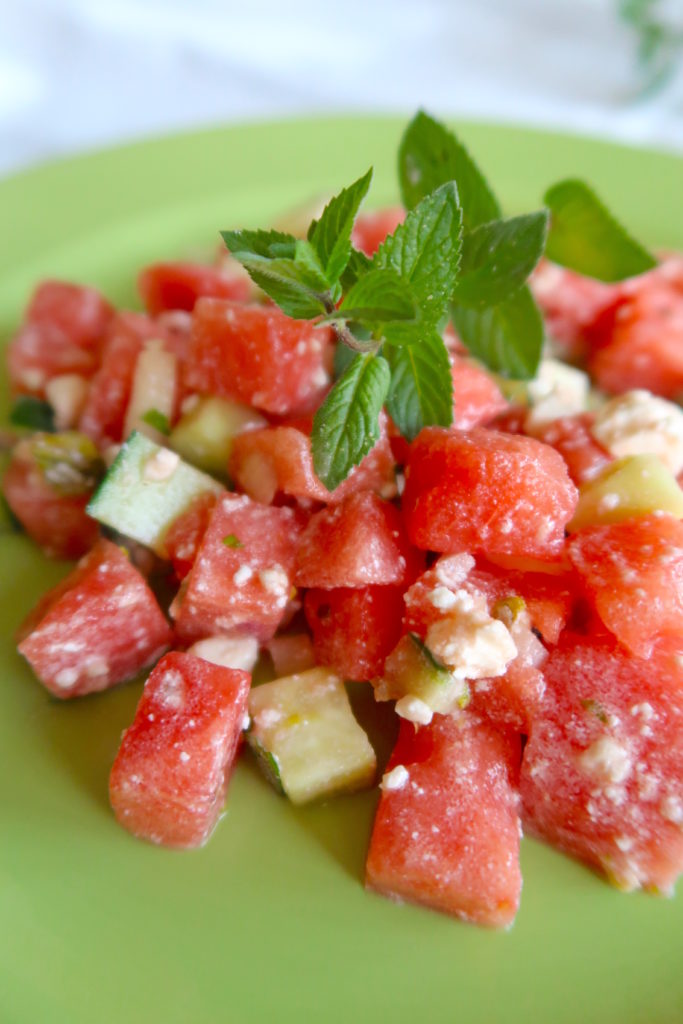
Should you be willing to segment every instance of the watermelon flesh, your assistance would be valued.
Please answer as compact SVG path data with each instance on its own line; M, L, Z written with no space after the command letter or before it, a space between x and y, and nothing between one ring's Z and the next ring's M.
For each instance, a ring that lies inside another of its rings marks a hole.
M622 889L651 888L669 894L683 865L683 681L678 663L659 654L645 661L633 657L610 636L584 637L565 631L557 648L553 650L543 668L547 687L542 712L535 718L522 760L521 787L524 830L601 869Z
M247 672L218 666L193 655L175 652L167 655L160 661L147 680L132 724L125 732L111 772L109 786L110 802L118 820L133 835L159 845L183 849L200 847L208 839L221 814L228 782L246 720L250 677Z
M131 564L120 547L101 539L60 584L45 596L20 629L19 652L27 659L38 679L54 696L65 699L103 690L131 678L162 655L171 644L171 630L143 576Z
M520 747L516 736L499 732L470 714L456 717L436 715L428 726L416 727L410 722L402 722L397 743L384 776L366 864L366 886L396 900L414 902L493 928L511 926L519 904L522 883L519 861L520 826L516 782L519 769Z

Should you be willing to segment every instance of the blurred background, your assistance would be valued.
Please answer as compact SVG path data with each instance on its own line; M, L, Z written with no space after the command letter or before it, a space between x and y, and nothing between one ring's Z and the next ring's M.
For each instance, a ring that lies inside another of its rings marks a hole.
M232 2L217 0L0 0L0 173L8 173L47 158L148 135L221 122L339 111L412 111L420 104L434 113L526 123L683 151L683 0L361 0L350 0L334 5L318 0Z

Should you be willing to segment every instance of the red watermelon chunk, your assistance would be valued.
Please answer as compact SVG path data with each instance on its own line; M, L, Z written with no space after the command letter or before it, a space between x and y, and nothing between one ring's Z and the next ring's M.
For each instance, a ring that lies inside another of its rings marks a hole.
M327 369L332 337L331 329L314 327L310 322L291 319L274 306L245 305L221 299L205 298L199 300L195 308L186 371L186 386L196 391L236 399L263 411L283 415L303 411L317 403L330 381Z
M131 564L120 547L101 539L65 580L45 596L20 630L19 652L26 658L38 678L51 693L60 698L69 698L103 690L133 677L146 666L157 660L171 644L171 630L143 576Z
M99 525L87 515L85 510L92 492L77 494L62 494L48 482L31 453L31 444L23 442L16 446L2 480L2 490L11 510L26 532L50 557L68 559L79 558L93 546L99 537Z
M400 207L392 207L363 214L356 218L352 234L352 244L371 258L388 235L393 233L397 227L405 218L405 211Z
M218 267L188 262L159 262L144 268L138 276L138 288L148 313L154 317L167 310L179 310L192 311L199 297L208 297L246 302L251 294L251 285L246 274L228 273Z
M113 309L95 288L49 280L41 283L34 292L25 314L24 324L9 344L7 358L12 392L44 396L46 383L53 377L64 374L76 374L86 377L92 376L98 365L102 340L107 326L113 314Z
M582 637L566 632L544 666L547 690L542 714L535 719L523 758L521 780L524 830L604 870L619 887L626 889L655 888L668 894L683 866L683 674L677 661L658 655L645 661L632 657L610 637Z
M553 560L561 554L564 542L564 528L572 515L577 501L577 491L568 476L564 460L551 448L533 439L481 428L465 431L452 431L431 427L423 430L412 445L406 475L403 507L409 538L420 548L443 552L474 551L493 558L509 556L526 559Z
M163 328L145 315L131 312L122 312L117 315L109 326L103 350L101 366L93 378L79 424L79 430L91 437L101 447L121 441L137 360L145 341L164 337Z
M580 531L571 538L568 545L569 555L600 617L609 630L636 655L647 657L655 644L660 643L683 651L683 522L667 514L656 513L610 525L589 527Z
M173 566L176 577L181 581L185 578L195 562L198 550L205 533L217 499L215 492L206 492L197 496L186 510L170 526L164 537L164 545L166 553Z
M331 667L343 678L359 681L368 681L381 674L385 659L400 639L403 605L402 588L390 586L370 586L360 589L340 588L331 590L313 589L307 591L304 601L304 611L312 636L316 663Z
M598 315L613 299L616 292L615 286L606 284L543 260L532 275L530 285L535 298L543 313L548 334L560 347L566 357L573 360L581 357L586 351L585 333Z
M221 634L248 633L263 643L272 637L282 621L291 594L297 547L302 527L300 519L292 509L263 506L251 501L247 496L228 494L217 500L194 563L171 610L176 622L176 634L185 641Z
M626 282L619 288L611 304L596 317L587 334L591 351L588 366L599 387L614 394L642 387L665 398L676 399L683 391L683 259L675 257L664 262L651 272Z
M222 812L228 780L234 763L245 721L250 678L246 672L215 665L192 655L175 652L167 655L160 661L147 680L132 724L125 732L110 775L110 801L119 822L135 836L165 846L184 849L200 847L208 839Z
M575 415L560 417L534 430L534 436L540 441L554 448L564 459L571 479L578 486L595 477L613 460L613 456L596 440L591 431L594 415L589 412Z
M296 426L285 425L246 432L234 438L229 465L230 476L243 490L256 500L268 504L280 493L300 500L332 503L341 501L351 493L361 490L375 491L384 497L393 497L396 493L394 468L395 464L386 429L386 417L383 412L380 416L380 438L373 448L343 482L331 493L314 473L310 434Z
M422 904L476 923L496 927L510 927L518 909L522 882L519 861L520 827L516 783L520 755L519 738L495 730L473 716L448 717L436 715L430 725L416 728L412 723L402 722L399 738L382 781L382 792L373 829L366 866L366 886L392 898Z
M423 561L421 554L411 547L407 540L399 511L395 506L368 492L356 492L338 504L324 509L312 516L302 535L298 552L295 582L298 586L328 588L344 587L358 588L370 585L403 584L416 576Z

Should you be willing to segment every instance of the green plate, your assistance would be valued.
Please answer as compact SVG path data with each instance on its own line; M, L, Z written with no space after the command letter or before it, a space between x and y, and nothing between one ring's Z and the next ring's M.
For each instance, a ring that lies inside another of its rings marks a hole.
M226 817L205 849L191 853L166 852L134 840L116 825L107 803L107 777L122 730L132 719L140 684L65 704L50 700L15 653L10 636L32 603L65 569L45 561L24 538L2 536L0 718L0 1019L3 1024L169 1024L403 1021L425 1014L430 1021L673 1024L683 1019L683 900L619 894L579 864L527 839L523 843L524 895L518 919L511 933L490 933L415 907L399 906L363 891L364 856L376 798L373 793L296 811L275 795L244 757L232 781ZM375 164L374 201L396 199L394 157L402 124L398 119L349 118L246 126L156 140L38 168L0 184L0 331L10 332L34 282L47 274L93 283L118 302L133 302L135 271L147 260L209 250L222 226L264 224L289 205L342 185ZM635 233L657 247L683 246L680 199L681 163L674 157L557 135L471 124L460 130L514 212L539 205L544 186L563 175L584 174L605 193Z

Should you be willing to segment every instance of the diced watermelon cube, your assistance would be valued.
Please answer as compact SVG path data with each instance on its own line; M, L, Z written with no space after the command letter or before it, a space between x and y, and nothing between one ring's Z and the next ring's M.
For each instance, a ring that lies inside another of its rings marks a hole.
M187 262L163 262L153 264L143 269L138 277L138 287L147 312L154 317L165 311L172 310L192 311L199 297L209 297L246 302L250 296L251 288L247 274L229 274L218 267Z
M211 515L216 503L216 494L212 492L205 492L196 497L185 512L178 516L168 529L164 536L164 542L166 553L173 566L176 577L181 581L185 578L195 562L198 550L207 528Z
M467 714L457 717L436 715L429 726L418 727L403 721L397 743L382 781L382 792L374 824L366 866L366 886L392 898L417 903L487 926L510 927L518 909L522 882L519 861L520 828L516 784L520 753L519 738L493 730L490 726Z
M163 338L163 328L145 315L131 312L118 313L108 327L103 350L101 366L93 378L79 424L79 429L103 447L121 441L138 357L146 340Z
M544 666L547 689L542 714L535 718L524 752L521 777L524 830L602 869L621 889L655 888L668 894L683 866L683 674L677 661L657 655L645 661L632 657L610 637L582 637L566 632Z
M480 428L469 431L451 431L433 427L424 429L412 444L406 475L403 507L409 538L420 548L443 552L472 551L491 557L509 556L551 561L561 554L564 542L564 528L572 515L577 501L577 492L568 475L564 460L551 448L533 439Z
M614 524L584 528L571 538L568 545L569 555L600 617L609 630L636 655L647 657L657 642L683 651L683 522L670 515L657 513Z
M274 306L247 306L221 299L204 298L199 300L195 308L186 372L186 386L198 392L236 399L266 412L284 415L304 410L315 405L329 384L328 365L332 333L328 328L317 328L307 321L292 320Z
M26 393L44 397L46 382L57 375L75 374L89 378L95 371L99 361L101 344L107 325L113 314L113 309L95 288L49 280L41 283L34 292L25 314L24 324L9 344L7 358L11 388L14 393Z
M535 298L542 311L549 336L559 345L566 357L573 360L585 355L586 343L585 332L599 314L612 300L616 292L615 285L606 284L543 260L532 275L530 285Z
M392 207L361 214L355 221L352 233L352 244L368 256L373 255L388 235L393 233L397 227L405 218L405 211L400 207Z
M217 499L195 561L171 610L176 622L176 634L185 641L218 634L247 633L264 642L272 637L283 619L292 589L296 552L302 526L300 518L292 509L259 505L243 495L229 494Z
M310 429L304 431L301 426L285 425L246 432L234 438L229 467L230 476L243 490L256 500L268 504L280 493L300 500L332 503L340 501L355 491L364 490L374 491L384 497L392 497L396 495L395 464L386 429L387 418L383 412L380 416L380 438L365 458L333 492L328 491L314 472L311 448Z
M344 587L359 588L371 585L403 584L414 578L423 563L422 555L411 547L406 537L400 513L396 507L369 492L357 492L336 505L327 507L311 517L302 535L298 552L295 582L298 586L328 588Z
M92 493L91 489L79 494L62 493L48 482L33 456L31 441L16 446L2 480L2 490L10 508L26 532L50 557L68 559L78 558L89 550L97 541L99 534L98 524L86 514L85 510Z
M38 678L51 693L60 698L69 698L103 690L133 677L145 667L158 659L170 645L172 632L143 576L131 564L122 550L110 541L101 540L65 579L44 597L20 629L18 650L27 660Z
M403 609L402 588L390 586L371 586L359 589L340 588L331 590L313 589L307 591L304 601L305 616L312 633L316 663L331 667L343 678L359 681L368 681L382 673L385 659L395 646L401 634L401 618Z
M125 732L110 775L110 801L119 822L135 836L164 846L187 849L204 845L221 815L227 786L245 723L250 677L246 672L215 665L192 655L175 652L164 656L148 678L132 724Z
M587 413L560 417L536 429L533 434L538 440L554 448L564 459L571 479L578 486L592 479L613 460L613 456L598 442L591 432L594 415Z

